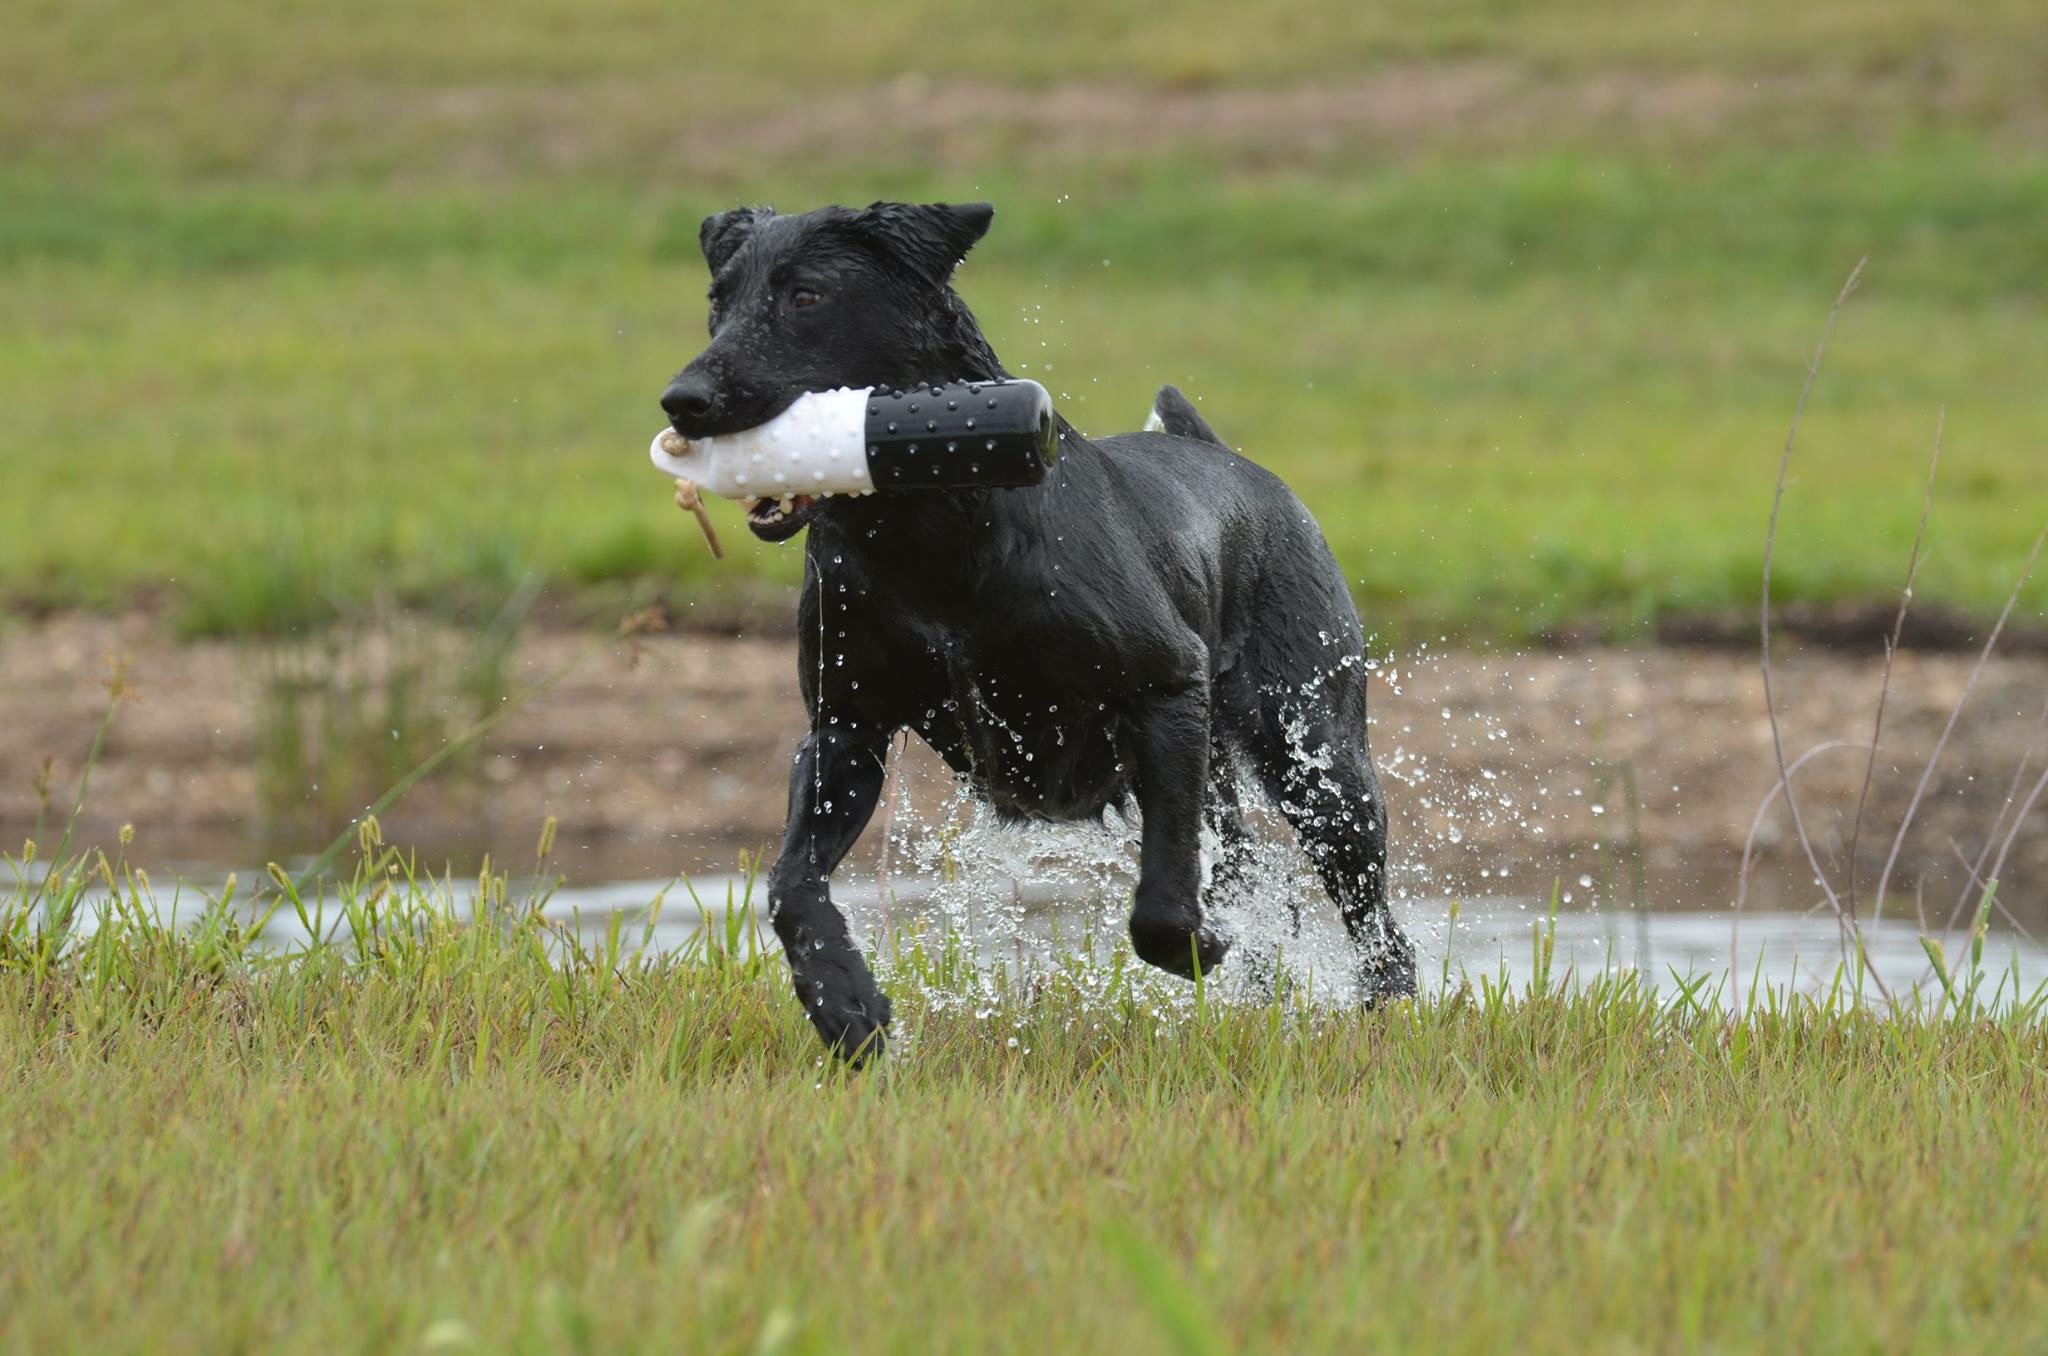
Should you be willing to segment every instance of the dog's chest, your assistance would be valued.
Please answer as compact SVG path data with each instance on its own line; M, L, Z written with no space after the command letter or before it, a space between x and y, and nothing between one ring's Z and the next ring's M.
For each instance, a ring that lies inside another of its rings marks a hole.
M1102 694L1089 692L1060 667L1057 652L1043 646L1028 660L1009 645L977 646L950 637L926 648L926 695L905 721L981 794L1010 812L1033 817L1061 819L1097 816L1104 805L1122 801L1128 784L1128 733L1118 713Z
M824 570L816 581L825 701L853 697L861 718L914 730L985 797L1013 814L1060 819L1094 816L1124 798L1132 759L1119 684L1132 667L1118 654L1117 631L1064 587L1051 559L1009 560L1001 570L970 558L949 569L932 565L911 574L850 553L825 563L841 567L841 579Z

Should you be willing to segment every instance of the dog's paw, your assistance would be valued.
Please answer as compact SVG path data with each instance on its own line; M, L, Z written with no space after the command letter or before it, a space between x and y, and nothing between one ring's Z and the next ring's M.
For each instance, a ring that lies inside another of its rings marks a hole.
M1203 923L1191 932L1185 925L1150 919L1143 915L1133 915L1130 928L1134 949L1142 960L1164 971L1189 979L1212 972L1221 964L1230 950L1231 940Z
M797 993L815 1030L834 1055L858 1068L886 1051L886 1028L892 1018L889 1001L862 966L859 971L843 966L815 965L797 979Z
M1404 947L1386 948L1380 955L1369 957L1362 962L1360 970L1360 991L1362 1004L1369 1009L1378 1008L1395 1002L1416 998L1418 992L1417 969L1412 949Z
M877 993L879 1004L873 1007L859 1001L835 1005L830 1003L809 1009L812 1024L832 1054L859 1069L886 1052L886 1029L890 1019L889 1003Z

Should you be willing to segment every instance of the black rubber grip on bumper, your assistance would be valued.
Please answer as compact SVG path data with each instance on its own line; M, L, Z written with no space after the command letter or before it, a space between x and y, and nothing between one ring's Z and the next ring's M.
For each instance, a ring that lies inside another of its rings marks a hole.
M899 391L878 388L870 394L866 420L867 463L876 491L922 488L1014 487L1040 483L1057 454L1058 440L1051 399L1045 388L1027 379L917 386Z

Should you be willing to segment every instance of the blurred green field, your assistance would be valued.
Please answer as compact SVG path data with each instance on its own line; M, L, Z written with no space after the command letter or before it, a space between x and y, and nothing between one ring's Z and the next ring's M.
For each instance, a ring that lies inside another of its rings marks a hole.
M1922 596L1982 611L1996 606L2048 510L2048 329L2041 264L2048 256L2048 28L2031 5L1626 6L1593 4L1178 9L1025 3L992 18L934 5L730 12L697 5L244 6L197 0L177 7L30 4L0 59L0 597L22 607L161 603L192 630L250 633L318 621L379 594L457 612L489 610L529 572L592 607L653 587L680 601L779 604L798 554L754 544L725 512L735 558L714 569L643 457L661 384L702 342L700 216L740 199L796 207L885 196L993 199L998 223L959 279L1002 353L1097 434L1136 427L1159 382L1183 384L1228 437L1291 479L1321 519L1380 633L1518 637L1585 621L1628 635L1666 611L1749 606L1782 432L1828 301L1857 257L1871 255L1804 430L1778 574L1787 599L1882 600L1898 586L1938 409L1948 407L1948 448Z

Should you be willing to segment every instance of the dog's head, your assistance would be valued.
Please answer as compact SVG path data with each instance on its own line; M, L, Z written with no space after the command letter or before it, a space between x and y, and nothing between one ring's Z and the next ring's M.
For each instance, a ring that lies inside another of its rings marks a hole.
M686 438L710 437L753 428L773 418L805 392L843 387L891 386L1001 376L996 360L950 283L954 268L987 230L994 212L990 205L876 203L862 210L833 207L782 217L767 208L742 208L709 217L701 224L700 241L712 278L709 299L710 344L671 381L660 402L674 429ZM781 540L801 529L809 504L759 501L749 513L749 527L763 539Z

